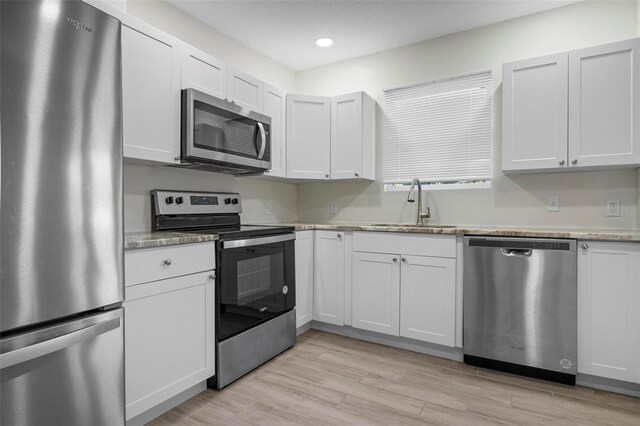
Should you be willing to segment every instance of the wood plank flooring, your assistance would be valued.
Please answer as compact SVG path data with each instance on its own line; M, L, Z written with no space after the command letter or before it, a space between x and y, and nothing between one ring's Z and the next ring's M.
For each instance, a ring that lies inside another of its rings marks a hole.
M498 425L623 425L640 426L640 399L582 387L571 387L477 368L456 362L313 330L300 335L296 346L221 391L206 390L148 424L153 426L254 425Z

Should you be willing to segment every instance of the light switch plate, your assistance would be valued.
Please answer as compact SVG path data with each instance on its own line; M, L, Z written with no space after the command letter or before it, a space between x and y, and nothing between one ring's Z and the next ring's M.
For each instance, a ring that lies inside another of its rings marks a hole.
M619 217L620 215L620 204L619 200L608 200L607 203L606 212L606 216L609 217Z
M547 205L547 211L552 212L558 212L559 210L559 196L555 195L550 195L552 196L548 196Z
M332 202L330 206L330 210L332 214L337 214L338 210L338 206L336 201Z

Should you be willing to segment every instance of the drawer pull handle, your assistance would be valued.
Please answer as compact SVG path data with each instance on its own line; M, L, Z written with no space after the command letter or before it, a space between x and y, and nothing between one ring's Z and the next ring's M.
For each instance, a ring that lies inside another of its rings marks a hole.
M168 266L172 265L172 260L170 259L166 259L163 261L164 265Z

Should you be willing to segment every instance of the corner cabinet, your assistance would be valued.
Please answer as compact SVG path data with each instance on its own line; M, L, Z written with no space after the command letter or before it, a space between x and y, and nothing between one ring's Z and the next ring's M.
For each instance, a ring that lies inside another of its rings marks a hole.
M455 345L456 298L456 236L414 235L399 235L367 232L354 234L352 300L352 326L356 328L419 340L451 347Z
M270 154L271 164L271 169L266 171L264 174L275 177L286 177L286 156L285 133L286 100L284 91L283 91L264 82L264 109L263 113L271 118L271 130L270 134L271 148Z
M374 180L375 144L375 101L364 92L357 92L331 98L331 179L361 179Z
M296 326L300 327L308 323L313 319L314 312L314 230L296 232L295 249L296 289Z
M214 283L215 247L213 242L188 245L126 251L125 256L125 357L126 419L129 420L168 400L182 392L204 381L215 373L214 324Z
M580 241L578 257L578 372L581 373L640 384L640 243L619 243Z
M175 163L180 154L180 59L176 40L150 26L142 25L133 28L123 24L121 37L122 45L123 129L123 155L125 159L171 164Z
M313 320L341 326L344 325L345 299L345 250L344 233L332 231L315 231L314 252L314 311Z
M544 172L640 166L640 38L537 58L503 64L503 161L502 168L505 173Z
M293 178L326 180L330 179L331 165L330 139L331 109L330 98L325 97L289 94L287 98L287 116L286 129L287 151L287 178Z
M332 180L357 179L375 180L375 101L363 91L329 98L318 96L296 95L287 95L287 177L299 179Z

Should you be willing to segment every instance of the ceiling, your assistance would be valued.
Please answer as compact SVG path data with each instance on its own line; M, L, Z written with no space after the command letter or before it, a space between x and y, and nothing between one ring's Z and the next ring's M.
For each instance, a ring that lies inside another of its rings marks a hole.
M577 1L535 0L446 0L442 1L430 0L415 1L395 0L296 0L168 0L169 2L226 35L297 71L365 55L515 18L570 4ZM320 37L331 37L335 41L333 46L326 48L315 46L315 40Z

